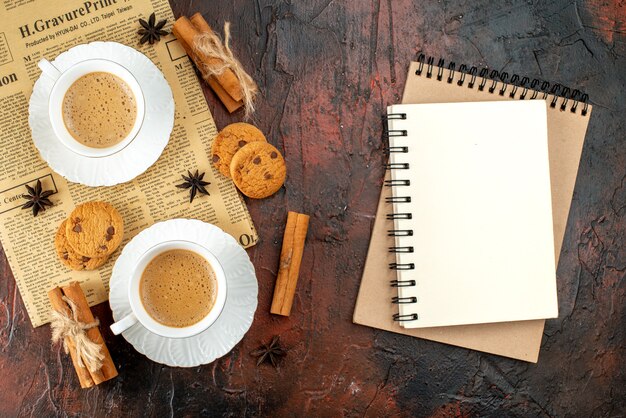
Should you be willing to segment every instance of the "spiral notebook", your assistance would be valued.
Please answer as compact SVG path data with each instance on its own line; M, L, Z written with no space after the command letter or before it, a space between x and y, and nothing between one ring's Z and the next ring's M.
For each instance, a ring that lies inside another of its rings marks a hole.
M386 234L395 238L395 244L390 250L397 258L388 267L397 274L391 285L399 290L394 300L400 309L393 318L406 328L418 328L551 318L558 316L547 133L546 102L537 100L394 105L388 107L387 124L390 179L384 183L394 210L385 216L394 222Z
M419 62L414 62L410 65L402 103L442 103L505 100L543 100L547 102L548 147L550 162L555 257L557 262L562 243L586 131L592 108L587 102L587 96L562 87L514 75L510 78L505 74L492 80L485 71L463 65L457 67L452 63L445 67L441 60L435 66L433 58L425 59L422 55ZM398 304L393 303L393 297L398 297L396 288L390 287L390 282L395 276L394 272L389 270L389 264L395 262L395 254L389 252L389 247L394 246L394 238L386 236L392 221L386 219L386 214L393 210L392 204L385 201L386 194L383 189L380 198L353 318L355 323L389 331L531 362L537 362L545 320L533 320L413 329L402 327L392 316L398 313ZM389 170L384 180L391 179Z

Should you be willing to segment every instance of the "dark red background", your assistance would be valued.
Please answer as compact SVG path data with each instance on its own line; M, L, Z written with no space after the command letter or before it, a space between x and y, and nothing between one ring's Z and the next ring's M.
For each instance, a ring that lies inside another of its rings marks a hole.
M135 352L123 338L104 335L121 374L114 380L89 390L80 390L68 357L50 343L49 327L32 329L4 255L0 262L0 416L27 415L40 416L59 415L114 416L138 414L153 416L398 416L620 416L626 407L625 337L626 317L624 306L626 259L626 140L624 84L626 80L626 6L617 1L398 1L204 1L173 1L176 16L200 11L216 29L226 20L232 21L233 48L262 89L255 121L272 143L284 152L289 166L286 188L270 199L247 202L262 239L250 252L260 285L259 306L251 331L228 355L209 365L191 369L170 368L152 362ZM383 174L380 118L387 104L399 102L408 64L419 52L565 84L588 92L594 105L558 271L561 317L547 322L539 364L531 364L353 325L351 319ZM287 209L310 213L311 225L292 317L271 316L269 309ZM278 370L256 366L248 352L277 333L290 351ZM210 91L205 92L219 128L241 117L226 114ZM112 321L107 303L95 309L104 324Z

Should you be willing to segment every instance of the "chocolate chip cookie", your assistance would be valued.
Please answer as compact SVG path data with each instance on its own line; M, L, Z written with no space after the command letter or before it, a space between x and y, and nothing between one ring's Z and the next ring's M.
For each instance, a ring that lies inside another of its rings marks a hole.
M253 142L246 145L236 152L232 159L230 166L230 174L239 190L247 196L253 198L264 198L270 196L280 189L285 180L286 174L286 165L283 157L277 149L270 144L265 142Z
M230 172L229 168L233 155L241 148L251 142L260 142L267 143L266 139L262 132L257 128L247 123L240 122L231 124L222 129L218 134L215 139L212 146L212 153L211 160L217 169L226 176L230 178Z
M61 224L55 236L55 248L58 256L61 262L68 267L74 270L94 270L101 266L106 262L108 258L107 256L101 257L96 257L92 258L78 254L68 243L66 237L66 226L67 222L65 219Z
M121 243L123 236L123 221L118 211L108 203L95 201L97 202L87 202L76 207L69 217L66 226L66 237L69 244L78 254L88 257L102 257L107 256L114 252Z

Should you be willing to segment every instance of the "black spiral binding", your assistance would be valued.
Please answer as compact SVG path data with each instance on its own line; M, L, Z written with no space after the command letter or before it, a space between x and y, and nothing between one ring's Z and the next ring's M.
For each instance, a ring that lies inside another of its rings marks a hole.
M414 263L390 263L388 267L392 270L413 270L416 268L415 267Z
M384 165L387 170L398 169L409 169L410 167L409 163L388 163Z
M413 296L411 297L402 297L394 296L396 297L392 297L391 302L395 304L400 304L415 303L417 302L417 298Z
M390 280L391 286L392 287L411 287L416 285L416 284L415 280L392 280L391 282Z
M508 92L509 98L515 98L517 93L521 90L518 97L521 101L526 99L529 91L532 91L531 100L539 98L545 100L549 95L553 96L548 105L552 108L557 108L562 111L566 111L570 103L569 109L573 113L577 113L579 105L582 105L581 116L587 116L589 107L588 96L577 89L573 90L558 83L552 85L547 81L536 79L531 80L527 77L521 77L517 74L510 75L506 72L484 68L479 68L462 64L457 71L455 62L449 62L446 70L445 60L440 58L437 62L436 77L437 81L444 81L444 73L448 72L445 81L449 84L453 83L456 71L460 74L456 84L461 87L466 86L472 90L475 86L480 91L486 91L492 94L503 96ZM419 76L423 74L428 78L432 78L435 65L435 57L428 57L424 54L419 54L417 61L418 67L415 74ZM482 78L480 83L476 86L477 76ZM499 82L501 84L500 88L496 88Z
M399 237L413 236L413 230L410 229L406 230L397 230L393 229L395 230L388 230L388 236Z
M386 215L386 219L388 220L392 220L399 219L408 220L412 219L412 214L410 213L390 213Z
M394 147L386 147L385 150L388 153L408 153L408 146L398 146Z
M401 247L396 246L392 247L389 247L389 252L392 253L413 253L414 251L414 247L410 246L403 246Z
M410 186L410 180L406 179L393 179L384 181L385 187L398 187L399 195L385 197L386 202L398 205L411 202L411 196L401 196L403 187ZM415 270L415 263L389 263L389 269L393 271L406 271ZM408 220L412 219L412 213L404 211L386 214L386 219L391 220ZM399 237L413 236L413 230L409 229L394 229L386 231L388 236ZM416 280L399 280L397 279L390 282L391 287L412 287L416 286ZM385 165L386 170L406 170L410 168L409 163L400 163L390 162ZM396 246L388 248L390 253L414 253L414 248L411 246ZM405 136L409 135L406 130L392 130L386 129L383 134L387 139L391 137ZM387 146L385 149L387 153L409 153L409 146ZM402 315L398 314L394 314L393 319L396 321L411 321L419 319L416 313ZM402 304L417 303L417 297L394 297L391 303ZM408 116L404 113L398 113L394 114L388 114L383 118L387 121L392 120L405 120ZM450 83L454 80L455 66L452 62L448 67L446 81ZM438 71L436 75L437 80L443 80L446 74L443 68L443 59L438 62ZM434 63L434 59L428 59L429 77L431 77Z
M396 180L385 180L384 184L385 184L386 187L403 186L410 186L410 180L406 179L407 180L398 179L394 179Z
M385 198L386 203L410 203L411 201L411 197L409 196L389 196Z
M418 320L418 314L414 313L401 315L402 314L397 313L393 315L393 320L401 322L406 321L411 321Z

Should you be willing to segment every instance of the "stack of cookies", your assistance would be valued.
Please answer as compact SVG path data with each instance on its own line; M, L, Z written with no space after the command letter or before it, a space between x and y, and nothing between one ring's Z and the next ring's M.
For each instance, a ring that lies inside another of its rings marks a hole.
M279 190L284 183L286 176L286 166L283 156L275 147L268 143L262 132L252 125L245 123L235 123L225 127L215 138L212 149L212 162L219 171L227 177L231 177L239 190L248 197L260 199L270 196Z
M103 265L111 254L117 249L122 241L124 229L122 217L116 209L108 203L96 201L82 204L76 207L67 219L62 222L55 236L55 246L58 257L63 264L74 270L94 270Z

